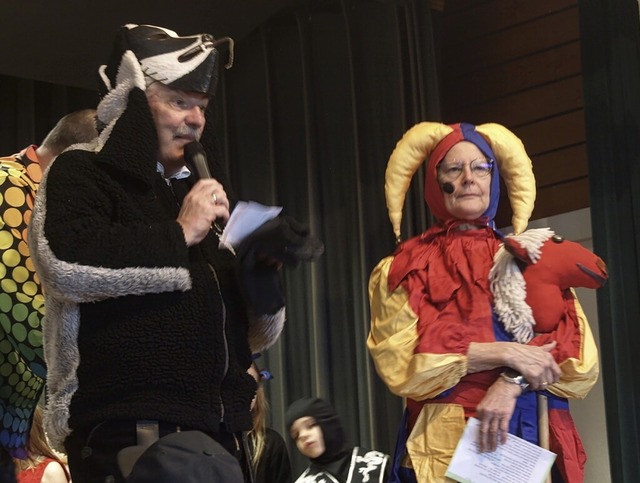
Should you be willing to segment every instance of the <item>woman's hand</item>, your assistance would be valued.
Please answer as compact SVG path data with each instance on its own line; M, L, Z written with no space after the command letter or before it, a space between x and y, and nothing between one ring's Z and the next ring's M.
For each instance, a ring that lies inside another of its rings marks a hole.
M526 345L514 342L471 343L467 352L468 364L468 374L502 367L510 367L523 375L533 390L545 389L560 379L561 370L550 352L557 346L555 341L541 346Z
M517 398L522 392L520 386L516 384L512 384L499 377L487 392L476 408L476 415L480 422L479 446L481 452L488 451L494 451L497 447L498 443L502 444L506 442L510 420L513 414Z
M561 370L550 352L555 348L557 343L554 341L542 346L533 346L520 344L516 344L510 348L510 358L505 365L514 369L524 376L532 390L545 390L548 386L553 384L559 380L561 376Z

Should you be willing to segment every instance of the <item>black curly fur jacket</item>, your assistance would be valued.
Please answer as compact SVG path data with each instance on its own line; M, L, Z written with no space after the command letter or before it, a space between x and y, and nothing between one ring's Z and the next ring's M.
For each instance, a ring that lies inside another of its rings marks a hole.
M89 150L77 149L65 153L53 163L41 186L29 234L35 263L46 290L45 353L48 365L48 403L45 420L49 436L58 450L72 428L89 427L105 419L156 419L207 431L218 431L221 420L230 431L251 429L249 406L255 390L255 381L245 372L250 363L249 331L262 349L274 343L284 323L284 307L275 316L253 317L246 310L237 280L233 255L217 248L218 240L213 232L200 244L187 249L181 227L176 221L180 203L193 181L189 178L170 187L156 171L157 136L143 90L133 89L129 95L127 107L100 147Z

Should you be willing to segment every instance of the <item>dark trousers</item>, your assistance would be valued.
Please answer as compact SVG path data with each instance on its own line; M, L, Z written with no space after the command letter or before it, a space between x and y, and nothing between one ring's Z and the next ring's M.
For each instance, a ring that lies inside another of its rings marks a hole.
M136 420L110 420L98 424L90 428L82 428L76 429L65 439L65 444L72 480L83 483L123 483L125 480L118 466L117 455L120 450L137 444L136 427ZM218 433L206 432L232 454L238 458L240 446L235 435L224 430ZM196 428L179 428L174 424L159 422L159 436L161 437L179 430L187 431Z

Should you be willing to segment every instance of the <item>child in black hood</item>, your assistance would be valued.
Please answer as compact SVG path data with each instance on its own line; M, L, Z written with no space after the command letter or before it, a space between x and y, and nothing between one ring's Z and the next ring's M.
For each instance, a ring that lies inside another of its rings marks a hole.
M337 413L330 404L320 398L302 398L291 404L286 413L286 424L290 435L299 451L310 460L311 464L296 481L296 483L311 483L317 481L328 481L338 483L358 483L362 482L381 483L386 481L388 456L380 452L368 450L357 446L350 448L346 447L344 431Z

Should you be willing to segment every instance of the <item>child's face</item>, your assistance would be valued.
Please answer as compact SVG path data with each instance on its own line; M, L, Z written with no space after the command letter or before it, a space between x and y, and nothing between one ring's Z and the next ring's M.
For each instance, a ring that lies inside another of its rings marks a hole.
M294 441L300 453L310 459L314 459L322 455L325 451L325 445L322 430L313 417L303 417L294 421L290 429L290 436Z

